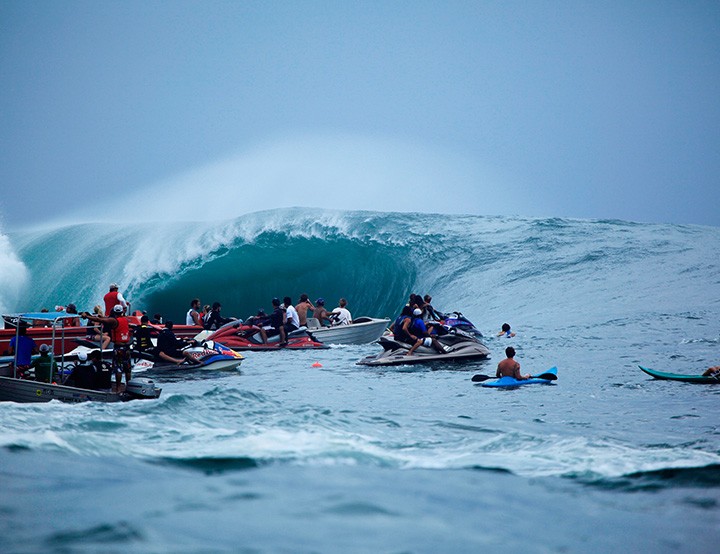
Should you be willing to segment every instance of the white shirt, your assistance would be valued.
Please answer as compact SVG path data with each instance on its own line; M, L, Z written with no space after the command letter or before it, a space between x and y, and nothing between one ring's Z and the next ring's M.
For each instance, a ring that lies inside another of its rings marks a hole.
M299 317L297 312L294 306L291 305L286 308L286 312L287 322L293 324L299 328L300 326Z
M193 312L198 313L192 308L190 308L186 315L186 325L196 325L196 323L192 315Z
M352 317L350 312L346 308L336 307L332 312L332 314L336 314L337 316L336 322L333 324L338 325L347 325L352 323Z

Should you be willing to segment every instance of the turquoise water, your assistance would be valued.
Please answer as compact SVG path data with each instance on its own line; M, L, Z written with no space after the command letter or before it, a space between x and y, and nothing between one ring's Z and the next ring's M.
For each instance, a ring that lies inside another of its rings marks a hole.
M460 309L485 333L492 360L448 367L419 365L380 369L357 366L355 361L378 350L376 345L336 347L324 351L249 353L239 373L156 376L164 390L160 400L113 405L0 405L0 550L12 552L208 552L605 552L609 551L714 552L720 535L720 432L717 415L720 387L656 381L637 370L637 363L661 370L694 373L720 361L720 230L712 228L601 221L580 221L328 212L317 222L304 210L282 210L249 216L198 231L158 227L166 247L145 240L144 229L63 228L8 237L16 255L27 266L28 282L8 309L25 310L71 298L81 306L94 304L111 280L118 280L134 303L179 319L191 297L222 301L226 312L244 316L277 295L347 296L354 315L393 315L409 292L431 293L438 309ZM508 344L515 346L524 372L539 373L556 364L559 377L554 385L505 390L484 389L470 380L475 373L491 374ZM41 268L55 241L76 245L68 263ZM504 320L518 333L512 340L493 337Z

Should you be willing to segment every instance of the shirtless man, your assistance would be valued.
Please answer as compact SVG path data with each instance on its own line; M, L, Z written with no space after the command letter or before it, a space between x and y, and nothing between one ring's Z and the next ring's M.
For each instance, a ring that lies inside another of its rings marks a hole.
M520 370L520 364L514 360L515 353L516 353L513 347L506 347L505 352L507 358L501 361L497 366L496 377L500 378L506 376L513 377L518 380L530 379L531 375L521 375Z
M326 310L325 306L325 302L323 298L318 298L315 303L316 307L314 310L313 315L319 322L321 326L324 326L326 322L331 325L330 313Z
M307 314L308 310L312 310L314 312L316 309L314 305L310 302L307 294L301 294L299 302L295 306L299 319L299 326L307 326Z

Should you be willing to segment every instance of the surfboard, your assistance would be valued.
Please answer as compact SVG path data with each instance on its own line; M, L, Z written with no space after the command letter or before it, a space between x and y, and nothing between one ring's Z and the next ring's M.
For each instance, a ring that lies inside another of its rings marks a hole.
M663 372L658 371L648 368L642 366L638 366L642 371L656 379L665 380L669 380L705 384L716 384L720 383L720 376L714 377L708 377L701 375L697 375L679 374Z

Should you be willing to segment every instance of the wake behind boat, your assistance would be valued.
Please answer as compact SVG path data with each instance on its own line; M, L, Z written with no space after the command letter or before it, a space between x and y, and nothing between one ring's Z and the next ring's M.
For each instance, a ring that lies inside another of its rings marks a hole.
M412 345L397 340L390 336L383 336L377 342L383 347L383 351L378 354L365 357L356 363L360 365L379 366L400 365L433 362L451 362L486 359L490 357L490 353L486 346L475 337L458 330L445 335L436 337L439 343L445 347L446 353L440 354L431 347L419 346L412 355L408 355Z

